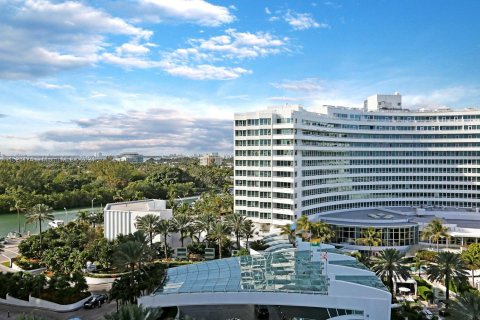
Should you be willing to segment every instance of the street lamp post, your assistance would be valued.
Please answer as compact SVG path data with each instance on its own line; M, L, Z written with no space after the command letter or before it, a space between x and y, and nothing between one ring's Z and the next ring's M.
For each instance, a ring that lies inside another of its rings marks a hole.
M68 213L66 207L64 207L66 217L67 215L68 217Z
M96 198L93 198L91 201L91 210L93 214L93 211L94 207L93 209L94 200L96 200Z

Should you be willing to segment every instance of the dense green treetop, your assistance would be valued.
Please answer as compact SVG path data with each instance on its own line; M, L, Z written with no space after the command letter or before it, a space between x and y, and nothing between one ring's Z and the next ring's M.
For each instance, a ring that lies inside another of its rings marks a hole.
M39 203L43 203L55 209L82 207L89 207L93 198L97 204L119 201L137 200L147 198L172 199L198 194L205 191L212 191L216 192L224 190L231 185L232 167L200 166L195 158L175 164L160 164L147 162L140 164L133 164L108 160L88 162L77 161L56 163L52 162L20 161L16 162L0 161L0 213L22 211Z

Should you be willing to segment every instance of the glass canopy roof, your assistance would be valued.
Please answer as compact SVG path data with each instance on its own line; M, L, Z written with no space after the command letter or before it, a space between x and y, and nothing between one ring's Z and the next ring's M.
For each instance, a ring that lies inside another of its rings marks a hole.
M166 276L161 286L157 289L155 293L164 294L212 292L272 291L317 294L328 294L328 281L324 271L324 263L320 261L311 261L310 251L288 251L252 256L245 256L215 260L168 269Z

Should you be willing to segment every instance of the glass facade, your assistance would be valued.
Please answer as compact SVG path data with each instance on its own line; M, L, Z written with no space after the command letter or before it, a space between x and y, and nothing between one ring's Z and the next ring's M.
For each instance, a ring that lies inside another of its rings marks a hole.
M388 247L403 246L408 246L418 244L419 238L419 230L417 225L410 225L408 226L399 226L375 227L376 231L380 232L382 240L380 247L384 246ZM328 222L332 227L335 233L335 237L332 241L333 243L342 244L358 245L358 239L362 239L364 230L365 230L371 226L338 225Z

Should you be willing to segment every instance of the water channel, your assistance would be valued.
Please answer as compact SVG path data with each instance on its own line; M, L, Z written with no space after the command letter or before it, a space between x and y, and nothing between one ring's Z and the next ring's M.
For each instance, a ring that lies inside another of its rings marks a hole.
M18 232L19 226L19 221L16 213L0 213L0 237L4 237L10 232ZM76 219L76 215L78 211L85 210L91 211L91 208L76 208L78 209L57 210L52 212L54 219L58 220L62 220L66 222L72 221ZM25 234L29 232L34 234L39 232L39 228L36 223L30 224L25 224L25 218L24 213L20 213L20 233ZM42 223L42 231L49 228L48 221ZM95 208L95 210L99 210L101 208Z

